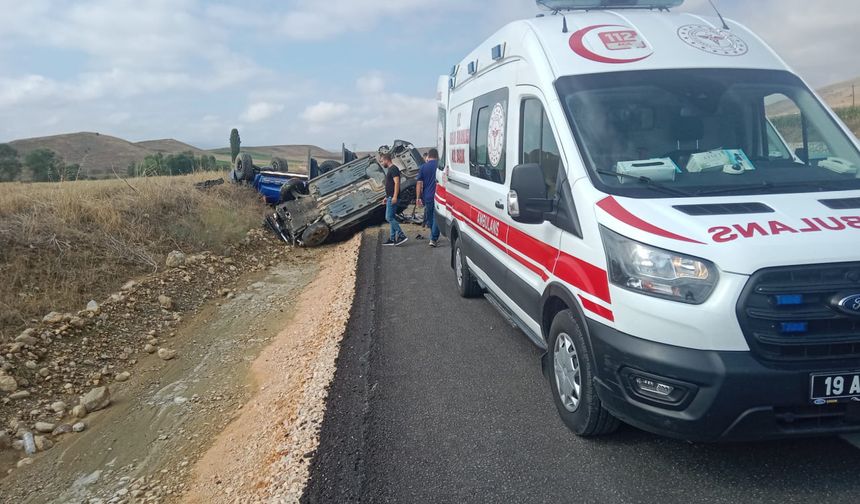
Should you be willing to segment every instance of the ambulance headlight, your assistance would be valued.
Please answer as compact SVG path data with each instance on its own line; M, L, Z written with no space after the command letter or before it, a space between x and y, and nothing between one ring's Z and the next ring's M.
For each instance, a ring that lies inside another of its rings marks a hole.
M691 304L703 304L714 290L719 276L716 267L708 261L653 247L627 238L605 228L600 227L607 253L610 282L619 287L644 294Z

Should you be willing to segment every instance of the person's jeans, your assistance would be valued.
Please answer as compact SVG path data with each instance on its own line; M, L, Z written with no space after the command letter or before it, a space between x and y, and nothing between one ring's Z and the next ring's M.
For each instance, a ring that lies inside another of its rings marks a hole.
M427 227L431 230L431 241L437 241L440 235L440 231L437 225L435 218L435 211L434 202L431 200L430 202L424 201L424 222Z
M390 234L389 239L394 242L399 237L404 235L399 224L395 218L396 208L397 208L396 204L392 204L392 197L386 197L386 208L385 219L390 225Z

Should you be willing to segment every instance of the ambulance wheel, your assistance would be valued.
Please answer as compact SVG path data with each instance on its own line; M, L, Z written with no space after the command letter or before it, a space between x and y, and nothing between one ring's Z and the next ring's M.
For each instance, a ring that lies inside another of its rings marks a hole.
M591 349L584 335L580 322L569 309L558 312L551 325L548 344L552 367L550 378L550 387L557 410L566 426L577 435L583 437L593 437L612 433L619 427L619 421L604 408L596 392L594 384L594 369L596 365Z
M462 249L461 244L461 240L457 240L454 245L454 263L457 283L460 296L466 298L473 298L482 295L482 289L470 271L467 264L465 254Z

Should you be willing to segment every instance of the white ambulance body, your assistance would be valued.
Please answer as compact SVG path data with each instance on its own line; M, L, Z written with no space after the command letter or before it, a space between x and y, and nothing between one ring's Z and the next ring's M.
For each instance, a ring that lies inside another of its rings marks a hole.
M466 57L440 84L439 105L448 112L439 148L445 154L437 192L438 221L452 244L452 264L462 296L484 295L538 345L547 349L542 364L561 418L579 436L610 433L620 420L653 432L691 440L760 439L860 431L860 155L857 139L762 40L738 23L657 9L603 9L572 10L508 24Z

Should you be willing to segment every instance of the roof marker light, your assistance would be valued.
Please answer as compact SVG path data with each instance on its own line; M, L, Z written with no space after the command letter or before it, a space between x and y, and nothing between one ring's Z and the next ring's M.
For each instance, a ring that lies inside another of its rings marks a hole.
M474 75L477 71L477 60L468 63L468 71L469 75Z
M491 52L492 54L492 58L494 61L498 61L504 57L504 45L500 44L493 47Z

